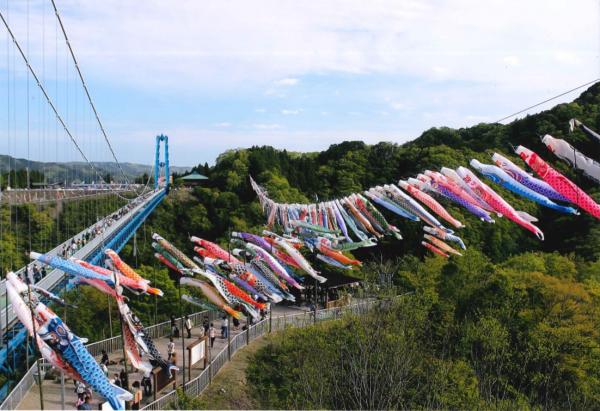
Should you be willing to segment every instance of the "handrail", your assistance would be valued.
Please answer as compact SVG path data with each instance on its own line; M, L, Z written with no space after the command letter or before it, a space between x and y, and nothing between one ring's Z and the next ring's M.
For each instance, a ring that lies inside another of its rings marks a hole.
M116 232L131 218L136 215L149 201L161 193L158 190L147 197L127 213L125 218L121 218L112 225L103 233L97 236L74 254L73 257L80 259L84 259L91 254L107 240L112 234ZM64 278L62 271L56 269L51 271L42 279L35 284L45 289L50 290ZM75 235L48 252L51 255L58 255L63 247L70 243L71 239L84 235L87 231L96 227L100 222L96 222ZM10 325L15 321L16 317L10 308L10 304L0 311L0 327L6 328L6 315L5 311L9 308L8 315L8 324ZM5 279L0 281L0 305L4 302L4 295L6 291ZM15 273L21 274L28 266L24 266Z

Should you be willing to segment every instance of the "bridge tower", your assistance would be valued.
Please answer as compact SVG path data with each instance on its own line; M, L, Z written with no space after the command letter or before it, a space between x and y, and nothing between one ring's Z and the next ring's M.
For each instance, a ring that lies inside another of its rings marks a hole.
M159 188L159 180L161 168L165 167L164 168L165 172L165 188L168 193L170 182L169 161L168 140L168 136L161 134L156 136L156 150L154 172L154 188L157 189ZM164 162L160 162L160 146L164 141Z

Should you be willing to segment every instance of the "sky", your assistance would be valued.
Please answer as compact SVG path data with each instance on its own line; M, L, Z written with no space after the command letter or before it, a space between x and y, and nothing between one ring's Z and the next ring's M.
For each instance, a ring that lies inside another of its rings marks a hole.
M345 140L406 142L419 136L426 129L439 126L462 127L493 121L600 76L600 4L597 0L565 1L460 0L386 1L261 1L57 0L57 6L92 97L119 160L150 164L154 157L154 135L162 133L169 135L171 164L182 166L214 162L218 154L228 149L264 144L295 151L318 151ZM110 160L69 58L49 1L0 2L0 7L55 104L88 158ZM10 41L2 25L0 67L0 124L9 123L0 130L0 152L43 160L78 159L79 154L61 130L31 78L26 92L26 68ZM575 98L581 90L530 111L535 112ZM29 120L26 115L26 101L30 101Z

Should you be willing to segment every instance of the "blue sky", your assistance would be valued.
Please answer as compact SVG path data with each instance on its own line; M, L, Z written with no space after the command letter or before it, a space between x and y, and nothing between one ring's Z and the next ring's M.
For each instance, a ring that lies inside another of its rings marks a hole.
M435 126L464 127L498 118L600 76L598 2L542 1L349 1L296 2L292 1L159 1L107 0L100 2L65 0L57 3L91 93L120 160L151 163L154 137L159 132L170 136L172 160L175 165L193 165L206 161L210 163L225 149L266 144L291 150L316 151L343 140L358 139L371 143L384 140L402 143ZM108 150L102 145L60 35L57 42L55 21L48 1L32 0L0 5L50 93L90 159L109 160ZM64 134L53 132L54 120L30 82L30 120L24 115L27 97L25 69L2 28L2 58L0 62L0 90L11 90L10 99L0 98L0 124L13 124L0 129L0 152L46 160L79 159ZM577 97L575 93L532 111L534 112ZM29 124L29 151L25 141Z

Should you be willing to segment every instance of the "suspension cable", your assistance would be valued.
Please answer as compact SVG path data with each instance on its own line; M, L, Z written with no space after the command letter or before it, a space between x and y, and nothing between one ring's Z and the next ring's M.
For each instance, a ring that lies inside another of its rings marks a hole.
M534 108L558 98L568 94L582 88L600 81L600 77L595 79L587 82L583 84L564 92L540 102L526 108L497 120L493 123L499 123Z
M51 0L55 13L57 19L63 34L66 43L71 56L80 79L88 100L104 138L115 161L124 178L126 183L129 184L128 179L122 167L117 158L104 127L100 119L84 79L67 34L56 5L55 0Z
M47 102L52 109L56 117L82 157L89 165L103 183L106 183L94 165L91 163L82 150L77 141L71 132L45 89L32 67L27 57L24 53L20 45L16 39L2 12L0 10L0 18L5 26L14 44L25 62L28 69L44 96Z

